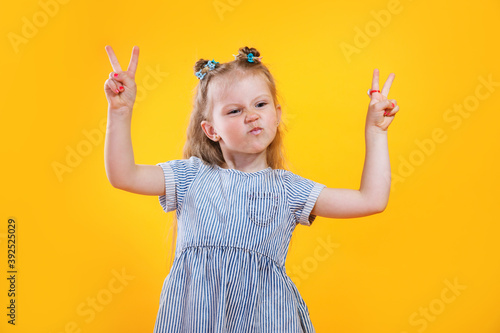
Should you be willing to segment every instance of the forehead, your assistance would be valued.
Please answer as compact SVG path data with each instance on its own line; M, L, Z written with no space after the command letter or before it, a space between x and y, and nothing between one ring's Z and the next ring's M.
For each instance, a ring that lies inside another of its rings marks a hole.
M209 89L209 98L213 107L219 109L230 104L244 104L258 96L266 93L271 98L271 93L266 80L259 74L239 74L233 75L230 73L213 81Z

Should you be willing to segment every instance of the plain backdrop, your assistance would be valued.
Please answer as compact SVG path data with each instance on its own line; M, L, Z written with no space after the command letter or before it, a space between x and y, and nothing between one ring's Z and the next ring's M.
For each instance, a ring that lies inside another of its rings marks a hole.
M197 79L192 68L199 58L228 62L241 46L256 47L276 78L287 128L285 139L290 171L332 187L359 189L364 159L364 127L373 68L379 68L381 85L392 71L397 75L388 97L397 99L400 109L388 131L393 185L387 209L382 214L358 219L317 219L311 227L296 226L285 266L307 304L317 332L370 333L500 333L499 198L500 49L498 45L500 2L491 0L450 2L421 0L319 1L210 0L204 1L80 1L32 0L6 3L0 13L1 74L0 87L0 221L0 278L1 331L6 333L153 332L162 283L169 270L172 215L163 213L157 197L138 195L112 188L104 170L104 138L107 108L103 85L112 70L104 46L112 45L123 68L127 67L134 44L141 48L136 79L139 90L132 120L132 139L136 164L152 164L180 158ZM7 270L7 224L11 216L17 223L16 326L7 324L8 289Z

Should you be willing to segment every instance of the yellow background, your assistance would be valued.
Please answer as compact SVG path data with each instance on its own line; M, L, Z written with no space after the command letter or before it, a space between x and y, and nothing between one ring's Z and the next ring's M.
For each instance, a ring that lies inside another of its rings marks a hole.
M241 46L255 46L277 79L288 128L286 144L291 171L331 187L358 188L364 161L364 123L373 68L380 68L382 84L390 72L397 74L389 97L397 99L401 109L389 129L389 145L394 184L386 212L361 219L317 219L311 227L297 226L287 260L287 269L306 302L317 332L390 333L451 332L500 333L499 198L500 49L498 43L500 5L499 1L314 1L213 0L201 1L32 1L5 2L0 13L1 105L0 284L1 332L152 332L162 284L169 269L172 215L163 213L156 197L138 195L112 188L105 174L103 127L108 110L103 85L112 69L104 47L111 44L125 70L134 44L141 47L136 81L140 90L132 121L132 138L136 164L152 164L180 158L194 88L197 83L192 67L199 58L228 62ZM16 326L7 325L6 235L8 217L15 217L18 226ZM81 157L68 166L67 157L79 149ZM53 165L66 165L67 170L58 176ZM495 83L488 88L482 82L489 79ZM459 284L461 289L451 290L448 284ZM35 30L26 28L36 21ZM342 51L349 46L352 54ZM162 73L154 79L152 72ZM462 115L454 111L462 107Z

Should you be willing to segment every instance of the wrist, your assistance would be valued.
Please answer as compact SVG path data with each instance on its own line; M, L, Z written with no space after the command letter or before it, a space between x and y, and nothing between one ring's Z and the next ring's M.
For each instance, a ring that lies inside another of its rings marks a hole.
M116 108L108 107L108 118L130 118L132 115L132 109L127 107Z
M385 136L387 136L387 135L388 132L386 128L385 130L377 126L373 125L367 125L365 128L365 135Z

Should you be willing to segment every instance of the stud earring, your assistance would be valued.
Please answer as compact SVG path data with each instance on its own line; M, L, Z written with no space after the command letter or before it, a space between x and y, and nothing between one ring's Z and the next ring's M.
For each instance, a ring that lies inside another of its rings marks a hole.
M216 141L218 141L220 137L219 136L218 134L215 134L214 139Z

